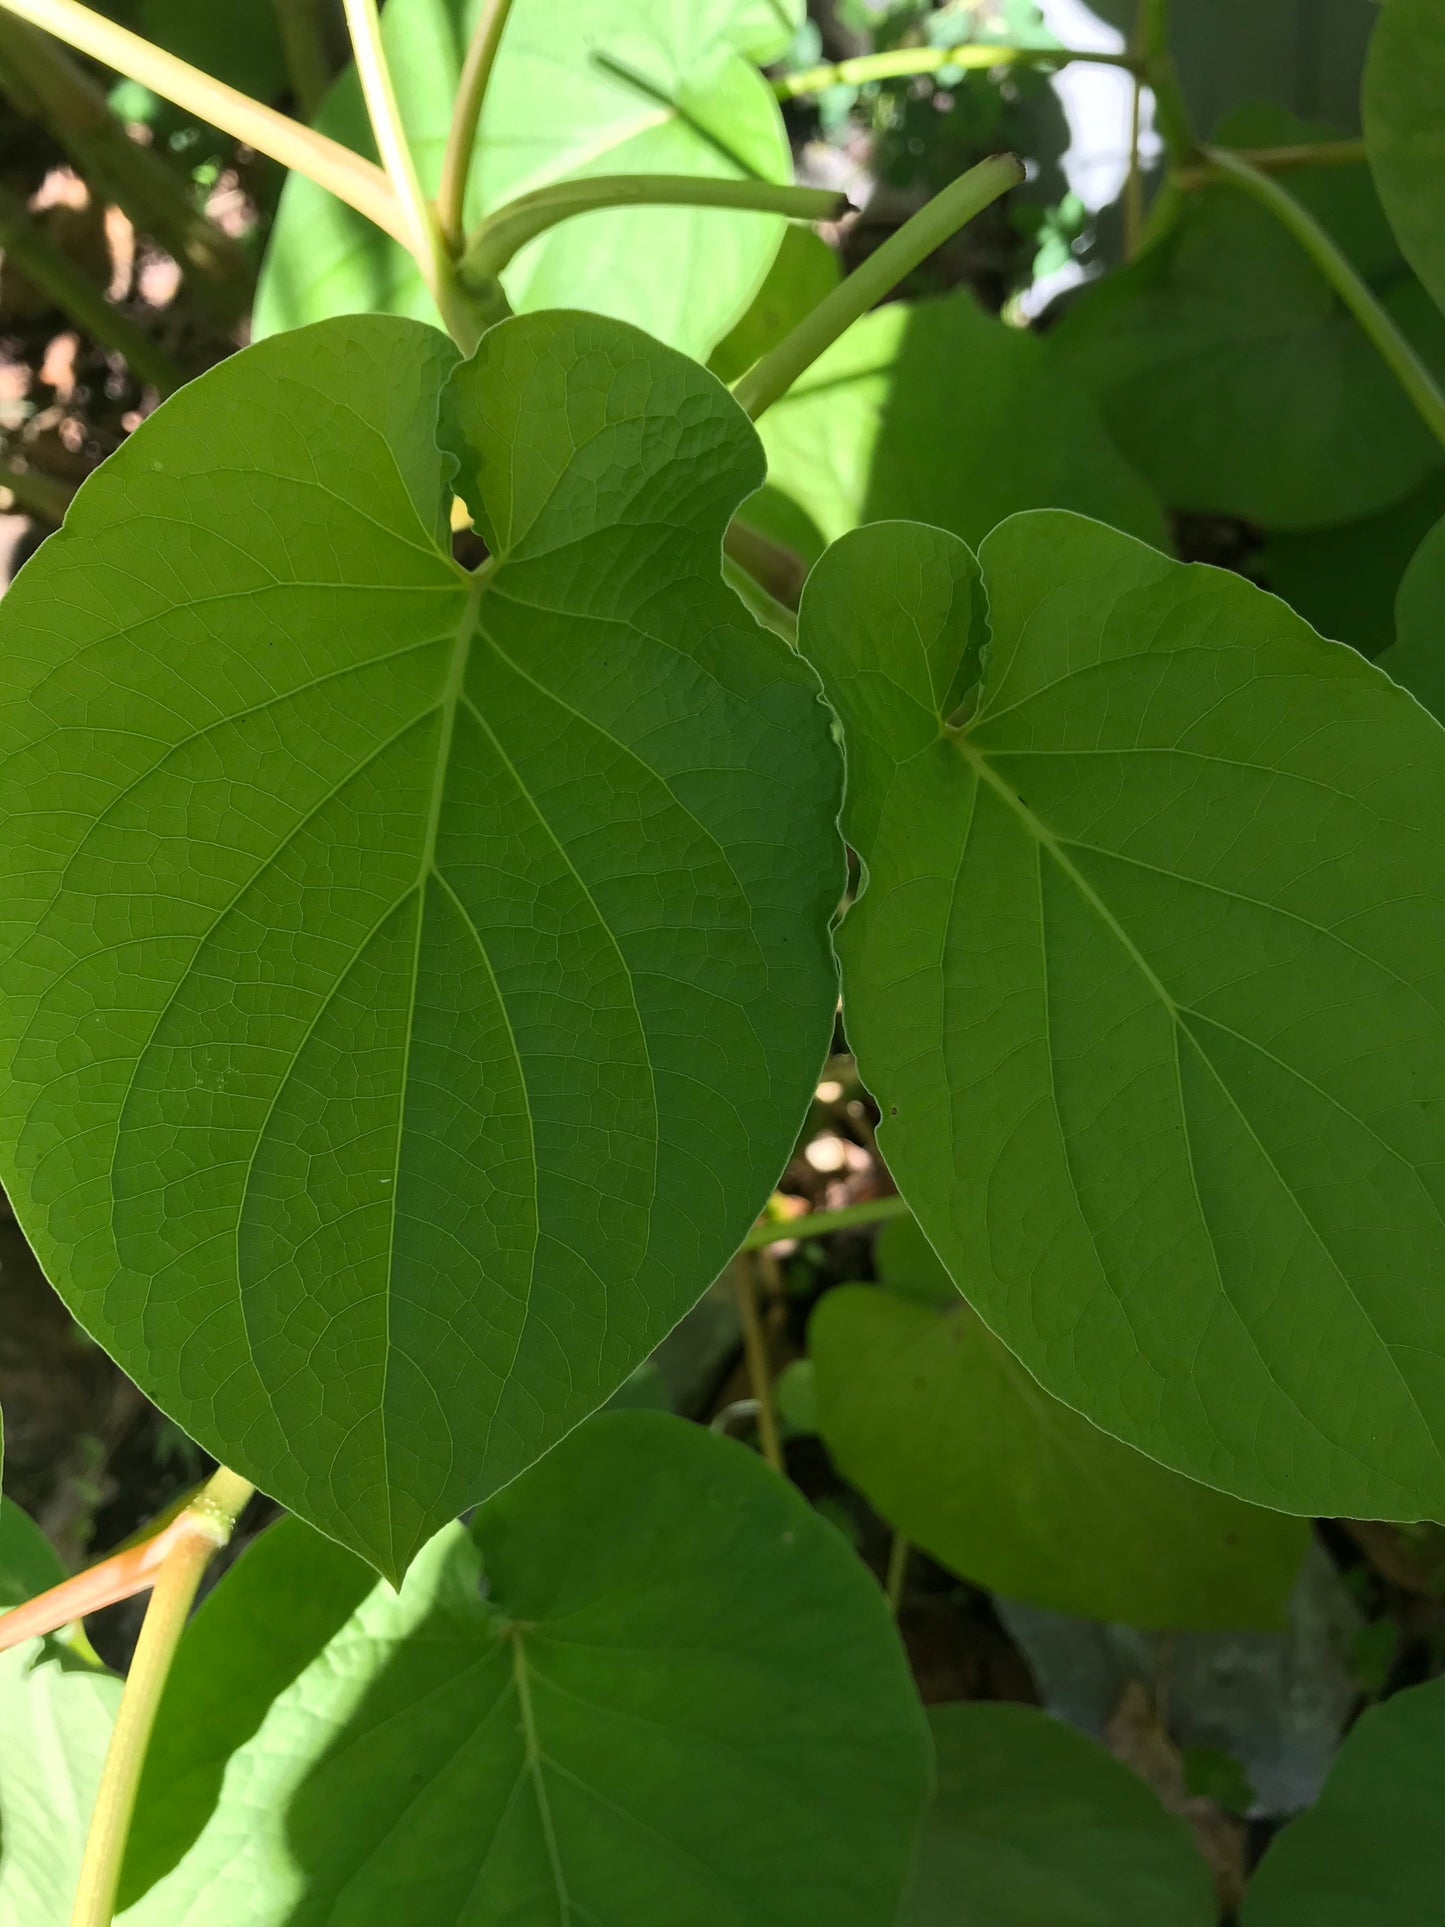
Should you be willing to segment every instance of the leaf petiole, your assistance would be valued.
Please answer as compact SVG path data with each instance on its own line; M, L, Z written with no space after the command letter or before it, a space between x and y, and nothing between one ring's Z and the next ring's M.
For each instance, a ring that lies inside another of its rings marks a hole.
M437 205L443 237L453 255L461 253L464 235L464 205L473 154L483 105L513 0L486 0L465 56L444 153Z
M1101 64L1132 70L1139 65L1132 54L1090 50L979 43L942 47L911 47L894 49L821 65L776 78L772 84L779 99L787 100L816 94L837 86L860 86L883 80L920 76L947 70L979 71L1018 65L1052 68L1074 62Z

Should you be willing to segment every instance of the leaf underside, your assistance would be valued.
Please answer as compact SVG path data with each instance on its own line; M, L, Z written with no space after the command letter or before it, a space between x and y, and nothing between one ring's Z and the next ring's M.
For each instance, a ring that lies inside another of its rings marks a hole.
M721 585L720 535L761 465L753 430L712 376L619 323L559 313L503 324L468 365L423 325L378 317L331 322L247 350L179 394L103 468L3 604L0 799L12 825L3 895L3 1176L28 1235L75 1315L182 1427L265 1489L394 1576L441 1521L508 1480L605 1398L715 1276L763 1202L792 1145L828 1040L836 986L826 927L839 890L836 753L810 671ZM448 554L452 456L492 555L471 577Z
M1196 1479L1288 1512L1407 1518L1445 1514L1445 755L1445 733L1385 676L1239 577L1174 562L1083 518L1043 512L1011 518L973 556L953 537L908 524L879 525L845 538L817 568L804 597L801 638L843 719L850 769L845 830L865 861L868 884L841 931L845 1013L861 1071L882 1106L881 1144L901 1188L963 1293L1046 1388L1116 1436ZM979 569L991 608L991 640L982 635Z

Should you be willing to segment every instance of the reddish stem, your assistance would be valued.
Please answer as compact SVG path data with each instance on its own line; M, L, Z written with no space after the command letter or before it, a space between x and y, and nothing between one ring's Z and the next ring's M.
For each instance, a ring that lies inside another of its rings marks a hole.
M194 1532L194 1521L184 1512L152 1537L117 1553L0 1616L0 1651L55 1631L85 1615L150 1589L168 1552L182 1538Z

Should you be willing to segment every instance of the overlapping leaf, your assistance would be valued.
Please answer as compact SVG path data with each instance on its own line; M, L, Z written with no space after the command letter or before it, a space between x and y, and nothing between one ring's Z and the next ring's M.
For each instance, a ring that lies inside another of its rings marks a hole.
M1371 39L1363 90L1363 116L1369 162L1386 212L1406 257L1440 306L1445 309L1445 223L1442 219L1441 192L1445 174L1445 0L1390 0L1389 8L1382 8Z
M788 181L792 162L776 101L750 60L775 57L802 8L797 0L609 0L515 0L489 90L468 191L467 224L526 192L584 175L659 173ZM708 209L630 207L586 214L559 225L524 249L502 278L515 308L580 307L637 323L662 340L703 357L741 316L761 284L784 231L777 216ZM254 322L257 336L347 312L389 312L436 322L436 311L408 254L361 217L297 174L289 177L263 267ZM464 52L484 0L390 0L383 16L383 38L406 128L425 188L436 189ZM370 155L375 151L357 77L351 69L336 84L316 121L325 132Z
M1395 602L1396 641L1382 656L1380 666L1418 698L1439 719L1445 719L1445 520L1440 521L1427 533L1402 577Z
M1011 512L1055 505L1095 516L1163 547L1167 539L1158 501L1109 440L1092 399L1056 359L1051 343L987 316L967 291L941 298L888 305L855 324L763 418L760 427L769 464L768 488L746 506L745 519L811 559L828 543L863 522L907 516L942 526L974 543Z
M1118 445L1172 508L1239 515L1274 529L1312 528L1369 514L1405 495L1441 465L1441 450L1377 352L1304 250L1273 216L1233 186L1219 183L1184 193L1154 242L1137 261L1084 290L1054 332L1058 351L1096 397ZM1290 170L1288 189L1321 221L1431 366L1445 370L1445 321L1405 266L1364 168L1338 165ZM1329 138L1331 132L1265 107L1233 115L1220 138L1245 147Z
M547 1927L607 1920L633 1927L891 1927L928 1790L927 1730L879 1591L845 1543L794 1491L742 1448L659 1414L613 1413L593 1421L479 1512L472 1533L450 1526L420 1556L398 1595L379 1584L357 1601L357 1563L286 1521L221 1584L188 1633L141 1795L124 1922L139 1927L193 1918L224 1927L404 1919L409 1927ZM311 1603L299 1632L291 1604L299 1592Z
M1305 1523L1249 1506L1171 1472L1096 1428L1045 1393L959 1297L913 1221L886 1226L877 1246L883 1289L849 1285L825 1294L808 1324L821 1433L837 1466L889 1523L956 1573L1012 1597L1101 1620L1192 1629L1279 1624L1309 1537Z
M608 1395L714 1277L766 1198L806 1109L832 1023L835 981L826 928L840 888L836 753L810 671L721 585L720 536L735 505L761 478L760 448L739 409L703 369L611 320L562 314L506 322L459 371L450 344L416 323L380 318L330 322L237 355L158 411L90 483L0 611L0 799L6 815L0 1127L6 1188L42 1262L80 1320L194 1438L394 1576L441 1521L510 1478ZM492 558L470 576L447 553L452 461L437 447L438 414Z
M809 580L800 634L843 720L850 767L846 830L866 864L867 886L841 931L845 1015L861 1071L882 1107L880 1143L903 1192L964 1294L1046 1388L1112 1433L1190 1476L1283 1510L1383 1517L1441 1516L1445 1488L1445 732L1385 676L1237 576L1178 564L1082 518L1042 513L1011 518L984 542L979 564L956 538L903 523L860 530L835 546ZM986 650L980 590L992 613Z

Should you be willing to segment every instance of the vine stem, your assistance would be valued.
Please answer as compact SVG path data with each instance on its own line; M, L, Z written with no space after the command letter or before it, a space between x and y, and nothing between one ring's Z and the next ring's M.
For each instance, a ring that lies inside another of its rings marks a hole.
M1391 370L1422 419L1441 444L1445 447L1445 396L1403 332L1373 294L1351 262L1313 215L1273 178L1227 148L1203 148L1204 177L1228 183L1247 194L1268 210L1305 250Z
M895 1531L891 1541L885 1580L885 1594L890 1612L895 1620L899 1617L904 1598L910 1554L912 1549L910 1540L900 1532Z
M961 227L1026 177L1022 162L1011 153L988 158L951 183L897 230L733 386L733 396L753 421L781 397L828 346Z
M435 258L441 250L440 228L435 211L422 188L401 116L381 39L380 20L376 0L343 0L345 17L366 106L383 167L401 207L406 231L404 240L430 282L435 272Z
M814 1211L789 1220L766 1220L753 1227L738 1248L743 1253L751 1252L785 1241L824 1236L837 1231L864 1227L909 1215L909 1207L901 1196L891 1195L829 1210Z
M73 0L0 0L0 7L141 84L192 114L328 190L404 245L409 245L407 220L396 193L383 170L345 146L238 91Z
M443 237L453 256L461 252L464 232L464 206L472 159L483 106L513 0L487 0L474 29L463 64L445 148L436 207Z
M772 213L801 221L837 220L851 208L846 195L834 191L757 181L660 175L604 175L560 182L518 197L483 220L469 238L459 272L467 282L496 276L527 243L556 224L586 212L635 205L673 205L735 209Z
M754 1269L757 1260L741 1254L734 1260L733 1274L742 1330L748 1378L757 1414L758 1435L764 1458L780 1474L785 1472L785 1463L773 1395L772 1379L766 1339L758 1299Z
M90 1823L70 1927L111 1927L124 1855L143 1763L169 1670L205 1568L230 1537L239 1516L255 1488L223 1466L175 1521L170 1546L160 1567L127 1679L104 1763Z
M943 70L986 70L1013 65L1057 66L1077 61L1131 69L1137 64L1132 53L1111 53L1092 50L977 43L944 48L919 47L890 50L821 65L774 79L775 95L784 100L815 94L836 86L859 86L882 80L926 75Z

